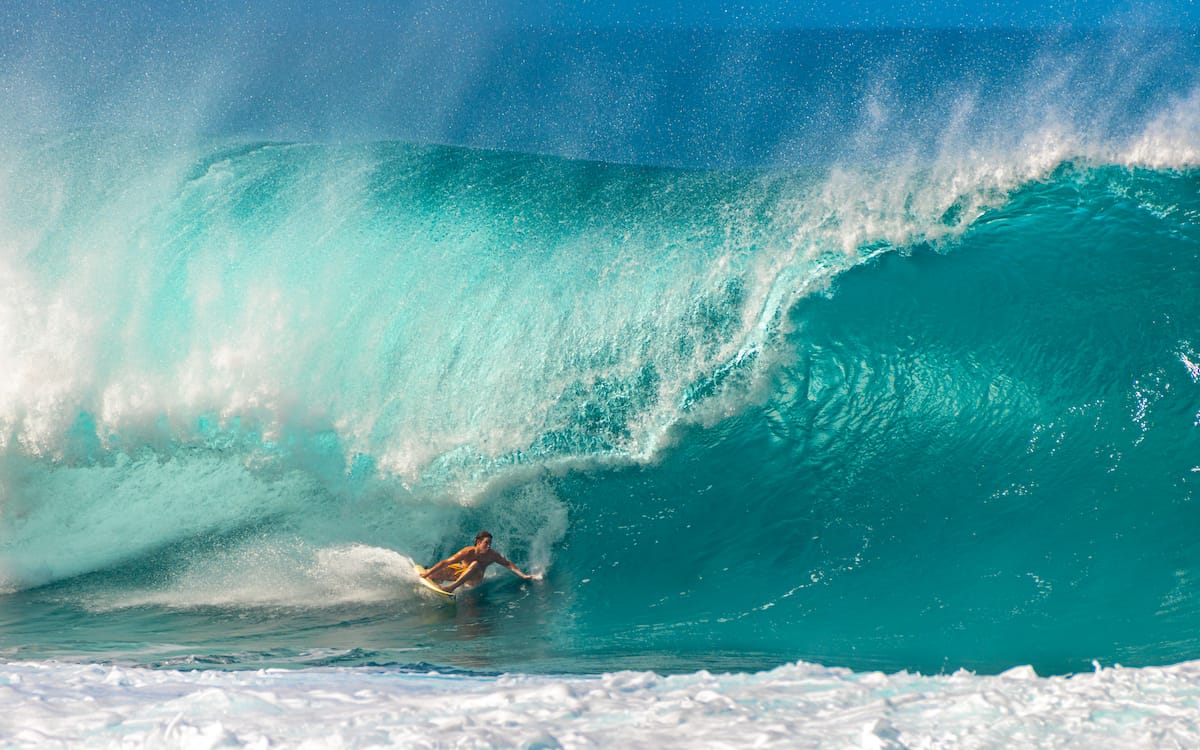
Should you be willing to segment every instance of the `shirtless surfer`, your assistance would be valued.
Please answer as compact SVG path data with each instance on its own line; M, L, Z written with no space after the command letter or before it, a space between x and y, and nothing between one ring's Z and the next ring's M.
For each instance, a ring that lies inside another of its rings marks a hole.
M439 562L421 574L421 577L435 581L452 581L441 588L450 593L460 586L473 586L479 584L483 579L484 572L489 565L496 563L508 568L515 574L526 580L540 580L540 576L534 576L524 573L518 567L491 548L492 534L487 531L481 531L476 535L474 544L464 548L450 557Z

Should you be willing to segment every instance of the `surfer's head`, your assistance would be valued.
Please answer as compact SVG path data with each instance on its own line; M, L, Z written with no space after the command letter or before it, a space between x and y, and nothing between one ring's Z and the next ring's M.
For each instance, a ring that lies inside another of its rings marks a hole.
M491 546L492 534L487 531L479 531L475 538L475 547L482 549L486 549Z

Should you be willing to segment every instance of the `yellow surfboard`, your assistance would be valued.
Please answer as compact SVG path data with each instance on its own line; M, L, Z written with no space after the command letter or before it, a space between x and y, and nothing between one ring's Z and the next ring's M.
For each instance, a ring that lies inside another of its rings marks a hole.
M428 569L418 564L414 564L414 569L416 570L418 577L417 579L420 584L428 589L437 593L449 599L454 599L454 594L445 590L432 581L420 576Z

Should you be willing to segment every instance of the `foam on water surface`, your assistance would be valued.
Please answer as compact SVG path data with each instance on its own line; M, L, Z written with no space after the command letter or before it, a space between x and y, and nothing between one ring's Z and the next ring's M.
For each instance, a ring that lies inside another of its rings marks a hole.
M1072 676L1041 678L1026 666L994 676L860 673L799 663L756 674L694 674L662 676L649 672L624 672L585 677L510 675L495 677L405 673L360 669L176 672L110 666L17 662L0 666L0 747L179 748L251 747L361 748L370 747L510 747L535 748L632 747L785 747L886 749L1035 747L1050 748L1187 748L1200 743L1200 729L1194 719L1200 706L1200 662L1161 668L1105 668Z

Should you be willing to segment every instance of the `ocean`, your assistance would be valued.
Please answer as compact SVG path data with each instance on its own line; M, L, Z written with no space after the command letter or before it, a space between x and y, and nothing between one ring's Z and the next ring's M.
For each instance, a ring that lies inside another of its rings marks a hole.
M103 66L100 95L58 47L34 53L6 36L0 142L0 729L1 747L417 746L1192 747L1200 736L1200 498L1200 51L1191 32L699 31L655 34L524 31L475 56L469 94L460 68L408 67L304 89L275 67L225 89L245 101L167 116L162 97L189 96L212 69L155 99ZM498 572L450 605L419 587L413 571L468 545L480 528L537 582ZM395 94L456 79L460 109ZM292 91L283 107L262 106L266 90ZM407 124L388 138L375 131L391 118Z

